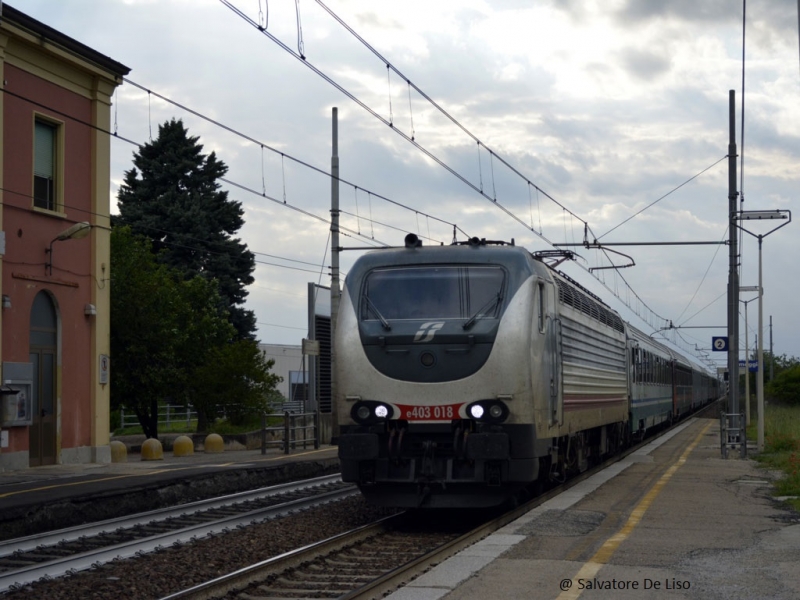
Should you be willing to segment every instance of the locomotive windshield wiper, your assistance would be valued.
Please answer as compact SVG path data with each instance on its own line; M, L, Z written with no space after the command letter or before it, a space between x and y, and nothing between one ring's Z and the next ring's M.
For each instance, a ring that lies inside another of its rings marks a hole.
M377 317L385 330L391 330L391 326L389 323L375 306L365 293L362 297L366 302L368 307Z
M483 317L488 310L499 304L502 300L502 296L500 292L496 296L491 299L483 306L470 317L467 321L463 323L462 328L466 330L470 328L477 320L478 318Z

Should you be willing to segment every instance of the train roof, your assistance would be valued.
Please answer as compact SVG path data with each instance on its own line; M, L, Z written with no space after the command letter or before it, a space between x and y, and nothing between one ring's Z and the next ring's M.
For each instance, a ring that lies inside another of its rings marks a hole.
M523 247L504 242L473 238L468 241L447 245L423 246L415 235L409 234L406 239L406 247L379 248L368 252L358 258L348 273L346 280L348 286L361 281L366 273L376 268L432 264L456 263L477 265L484 264L500 264L507 268L517 283L535 273L542 276L547 272L557 284L565 282L601 305L603 309L609 311L623 324L627 336L694 369L708 371L689 357L657 341L634 327L596 295L564 273L546 264L542 257L532 253Z
M500 242L466 243L436 246L422 246L381 248L366 253L357 259L347 276L348 280L361 279L366 272L375 268L433 264L443 264L454 263L478 265L485 264L501 264L515 275L524 277L538 271L534 257L524 248Z

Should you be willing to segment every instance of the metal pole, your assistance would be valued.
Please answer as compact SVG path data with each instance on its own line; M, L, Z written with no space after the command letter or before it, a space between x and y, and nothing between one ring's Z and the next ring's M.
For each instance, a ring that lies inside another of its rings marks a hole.
M763 236L758 236L759 262L759 296L758 338L758 369L756 381L757 389L758 419L758 424L757 443L759 452L763 451L764 447L764 401L763 378L763 335L761 335L763 330L763 293L762 270L762 244Z
M330 291L331 297L330 343L331 351L331 395L333 436L338 435L337 428L337 413L336 409L338 393L337 371L335 346L337 319L340 300L340 280L339 257L340 253L339 230L339 168L338 145L338 108L332 107L332 146L331 169L331 257L332 261L331 272L331 287Z
M769 320L770 326L769 324L770 332L770 381L774 380L774 362L775 364L773 349L773 342L772 331L773 333L772 324L772 317L771 314Z
M311 355L308 361L308 399L316 412L319 406L317 375L318 356ZM318 290L316 284L308 282L308 330L309 340L316 340L316 325L315 321L316 311L316 294Z
M747 310L749 302L744 302L745 308L745 345L746 349L745 362L745 394L746 416L746 426L750 425L751 418L750 413L750 397L749 374L749 341L748 318L748 314Z
M266 455L266 424L267 422L266 413L262 412L261 417L261 455Z
M289 412L285 410L284 415L284 454L287 455L291 452L289 450L290 444L290 433L289 416Z
M728 299L728 325L729 349L728 353L729 395L728 414L739 414L739 375L738 364L739 356L738 333L738 315L739 293L738 270L738 228L736 219L738 210L737 204L738 194L736 187L736 166L737 150L735 138L735 90L729 90L729 144L728 148L729 170L729 264Z

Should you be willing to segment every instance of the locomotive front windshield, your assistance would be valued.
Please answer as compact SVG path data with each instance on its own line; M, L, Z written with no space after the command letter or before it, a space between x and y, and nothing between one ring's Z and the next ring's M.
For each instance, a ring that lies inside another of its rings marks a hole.
M416 266L373 270L366 278L361 305L361 320L379 320L385 324L394 320L445 319L461 319L469 322L481 318L495 318L499 315L503 297L505 274L503 268L480 266Z

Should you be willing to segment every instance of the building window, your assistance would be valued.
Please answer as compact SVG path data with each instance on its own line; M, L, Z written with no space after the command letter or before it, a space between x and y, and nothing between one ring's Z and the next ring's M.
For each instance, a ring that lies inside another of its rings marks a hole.
M57 210L56 194L57 186L57 175L58 169L57 156L59 125L37 118L35 122L34 149L34 206L40 208L53 211Z

